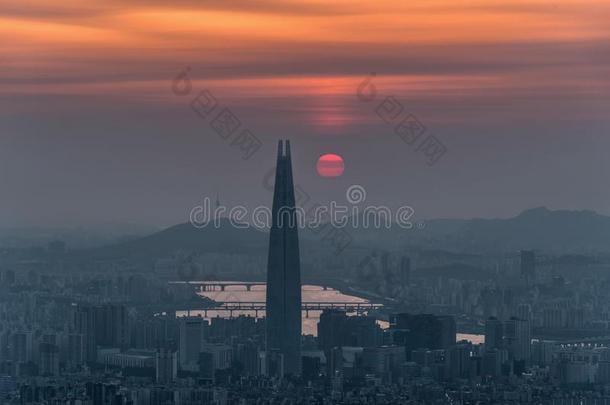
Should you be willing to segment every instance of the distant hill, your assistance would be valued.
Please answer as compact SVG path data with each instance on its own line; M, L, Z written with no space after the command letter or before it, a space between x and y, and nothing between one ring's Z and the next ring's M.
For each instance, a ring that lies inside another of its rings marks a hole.
M505 219L473 219L465 222L455 230L446 234L437 241L441 244L438 248L448 248L472 252L493 252L524 249L536 249L552 253L597 253L610 251L610 218L590 211L550 210L544 207L540 207L524 211L516 217Z
M408 247L460 254L502 253L523 249L532 249L554 254L571 254L610 253L610 218L590 211L551 210L541 207L524 211L516 217L505 219L471 219L467 220L443 219L427 221L424 228L403 229L395 225L388 229L366 229L345 227L353 239L350 248L369 248L394 249ZM118 258L122 257L143 258L164 257L178 250L202 252L244 253L265 254L269 235L253 227L240 229L231 226L228 220L222 220L219 229L212 226L198 229L187 223L176 225L148 236L95 249L89 249L79 253L98 258ZM308 231L301 231L302 245L311 247L320 246L321 236Z
M189 223L182 223L144 237L83 252L98 258L108 259L113 258L150 258L167 256L178 250L183 250L196 252L247 253L264 251L268 242L268 235L252 227L243 229L232 227L228 220L222 219L219 227L215 227L211 224L203 228L197 228Z
M610 217L598 214L592 211L550 210L544 207L540 207L527 210L512 218L502 219L435 219L413 224L413 229L404 229L394 224L390 229L354 229L349 225L345 229L353 237L355 245L389 249L399 249L407 247L471 254L492 253L499 253L524 249L533 249L555 254L585 254L610 252Z

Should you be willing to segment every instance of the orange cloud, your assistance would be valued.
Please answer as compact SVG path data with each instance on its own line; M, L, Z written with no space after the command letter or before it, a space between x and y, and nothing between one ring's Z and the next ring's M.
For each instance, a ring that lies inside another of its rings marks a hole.
M11 96L35 94L97 96L117 96L127 91L148 100L167 100L167 85L176 71L188 65L193 67L193 77L222 89L233 98L266 98L296 95L314 98L337 97L349 94L355 81L372 70L395 92L407 91L422 98L458 94L475 97L491 89L518 92L533 88L551 92L552 88L578 89L590 94L593 86L607 88L607 75L603 73L609 62L601 54L610 35L607 19L610 9L608 2L599 0L516 0L508 4L498 0L476 0L463 3L444 0L374 2L370 1L272 0L230 0L225 2L182 0L170 3L159 1L100 1L60 0L50 7L46 1L30 0L16 3L0 0L0 37L7 38L0 46L0 91ZM345 115L335 102L318 100L311 107L326 109L329 121L344 121Z

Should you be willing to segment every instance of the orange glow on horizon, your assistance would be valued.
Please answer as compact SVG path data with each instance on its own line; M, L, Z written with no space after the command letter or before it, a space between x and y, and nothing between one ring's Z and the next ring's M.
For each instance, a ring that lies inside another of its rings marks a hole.
M607 68L601 59L593 57L610 38L610 2L599 0L515 0L509 4L499 0L476 0L465 2L434 0L407 2L396 0L381 3L369 1L273 0L254 6L248 2L202 3L192 0L182 0L171 6L156 1L150 2L60 0L51 7L43 0L28 0L14 4L0 0L0 36L10 39L0 44L0 91L9 97L39 95L91 97L132 100L140 99L144 103L170 103L176 101L167 90L169 81L184 66L193 66L192 78L238 103L259 99L303 97L308 121L314 126L341 130L359 119L338 99L352 96L359 80L371 71L378 72L377 86L397 94L407 94L422 100L442 96L476 98L494 91L554 91L558 87L582 94L596 94L607 87Z

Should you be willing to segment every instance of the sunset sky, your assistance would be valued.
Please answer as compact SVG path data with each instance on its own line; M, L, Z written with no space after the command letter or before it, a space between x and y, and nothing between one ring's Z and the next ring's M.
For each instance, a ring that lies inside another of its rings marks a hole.
M292 139L296 181L315 200L342 199L348 186L358 183L367 189L367 202L392 206L411 205L419 217L506 217L535 206L572 209L591 209L610 215L610 192L608 188L610 137L610 1L497 1L493 0L453 1L285 1L266 0L190 1L0 1L0 184L4 200L0 207L0 226L40 225L49 226L125 222L165 225L187 221L189 209L204 197L219 194L225 204L253 206L270 203L271 197L261 181L272 166L278 138ZM403 142L374 111L379 102L391 94L447 147L447 152L435 166L428 166L423 155ZM204 88L211 92L223 107L228 107L264 144L248 161L188 106L192 99ZM338 178L319 178L315 168L319 155L336 152L345 159L345 174ZM357 86L374 71L378 99L367 104L356 97ZM172 93L173 79L188 66L193 92L183 96Z

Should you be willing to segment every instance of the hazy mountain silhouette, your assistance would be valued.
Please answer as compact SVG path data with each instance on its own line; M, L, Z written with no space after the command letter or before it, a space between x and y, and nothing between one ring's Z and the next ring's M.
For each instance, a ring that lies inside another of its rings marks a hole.
M550 253L581 253L610 252L610 217L587 211L550 210L544 207L527 210L515 217L506 219L439 219L426 222L422 230L417 225L410 229L404 229L395 225L388 229L343 228L354 238L351 247L366 247L388 249L411 246L467 253L505 252L523 249L536 249ZM252 227L239 229L232 226L227 219L222 219L219 229L211 225L198 229L187 223L179 224L145 237L88 251L98 257L162 257L178 250L199 252L252 253L266 255L269 234ZM311 247L324 243L322 237L307 230L301 230L301 243Z
M610 252L610 217L587 210L574 211L566 210L550 210L544 206L527 210L514 217L505 219L437 219L420 222L413 221L412 229L404 229L395 224L389 229L360 228L354 229L349 225L344 229L352 235L355 245L389 249L415 247L473 254L488 253L499 253L523 249L535 249L557 254Z
M440 248L446 248L457 249L461 251L479 252L502 251L524 249L537 249L549 252L566 253L582 253L605 252L610 251L610 217L598 214L592 211L549 210L545 207L539 207L524 211L516 217L505 219L473 219L465 221L455 229L447 233L427 236L427 241L438 244ZM435 226L434 220L425 229L429 229ZM445 220L435 221L442 224Z
M202 253L207 252L239 253L260 252L260 249L265 249L268 242L268 235L252 227L246 228L234 228L227 219L221 219L219 228L211 224L202 228L196 228L190 223L184 223L173 226L145 237L99 248L91 251L95 256L107 258L132 257L152 258L157 257L163 257L179 250L183 250Z

